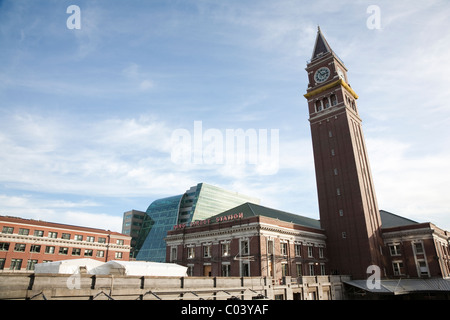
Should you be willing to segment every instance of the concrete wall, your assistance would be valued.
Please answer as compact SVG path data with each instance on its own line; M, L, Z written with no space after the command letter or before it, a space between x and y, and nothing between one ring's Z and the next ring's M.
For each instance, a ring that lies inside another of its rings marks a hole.
M224 300L234 297L245 300L251 300L261 294L269 299L281 299L286 300L299 299L303 300L314 299L320 300L331 299L343 299L343 286L341 276L332 276L304 277L292 280L287 276L281 284L274 284L271 278L250 277L149 277L104 275L98 276L86 274L63 275L23 273L0 273L0 299L15 299L80 300L99 299L132 300Z

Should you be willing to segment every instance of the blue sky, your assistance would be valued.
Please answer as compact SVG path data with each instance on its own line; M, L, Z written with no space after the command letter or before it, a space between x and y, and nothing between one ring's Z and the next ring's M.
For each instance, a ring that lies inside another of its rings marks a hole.
M420 222L431 222L450 231L449 163L450 113L450 34L446 30L450 9L448 0L420 1L302 1L298 0L222 1L198 0L168 1L110 1L102 0L40 1L2 0L0 6L0 214L95 227L120 231L123 212L132 209L145 210L154 199L182 193L191 186L204 182L260 198L263 205L315 218L319 217L306 98L307 77L304 69L311 56L319 23L332 48L347 65L350 85L359 94L358 107L361 116L380 208ZM252 164L186 163L180 166L171 159L174 147L170 136L178 129L185 129L193 135L195 121L201 121L203 132L210 129L225 135L226 130L276 130L279 134L279 157L276 171ZM71 4L80 7L80 29L67 29L67 9ZM379 7L380 27L371 30L366 23L373 13L366 11L371 4Z

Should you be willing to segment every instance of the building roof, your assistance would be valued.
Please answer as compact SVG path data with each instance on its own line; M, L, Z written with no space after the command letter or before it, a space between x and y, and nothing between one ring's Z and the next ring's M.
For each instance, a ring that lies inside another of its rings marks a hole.
M210 218L212 222L216 221L216 218L224 217L236 214L243 213L244 218L255 216L263 216L273 218L279 220L317 229L320 229L320 221L318 220L295 214L275 209L270 208L263 206L251 203L246 203L241 205L214 216Z
M318 26L318 30L315 45L311 59L312 60L326 53L331 53L332 51L328 43L325 38L320 29Z
M52 228L56 228L76 230L87 232L101 233L106 234L129 237L129 236L121 233L112 231L95 228L79 226L65 224L50 222L39 220L21 218L17 217L7 216L0 216L0 221L33 225Z
M382 223L382 228L388 228L404 226L415 224L418 224L418 222L402 217L384 210L380 210L380 215Z

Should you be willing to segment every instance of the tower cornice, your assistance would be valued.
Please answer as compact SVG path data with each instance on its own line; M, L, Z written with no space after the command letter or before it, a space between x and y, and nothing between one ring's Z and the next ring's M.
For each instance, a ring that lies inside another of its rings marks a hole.
M325 91L329 89L338 85L342 85L355 99L359 98L355 91L344 81L344 80L340 79L333 82L313 90L309 92L304 95L305 98L308 99Z

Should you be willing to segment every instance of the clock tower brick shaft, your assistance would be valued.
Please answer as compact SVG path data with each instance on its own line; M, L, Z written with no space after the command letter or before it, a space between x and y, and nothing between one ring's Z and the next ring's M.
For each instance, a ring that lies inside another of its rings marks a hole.
M312 57L306 68L309 80L307 92L304 96L308 102L318 196L321 226L326 232L330 271L334 274L349 274L355 279L364 279L368 278L367 269L371 264L380 267L381 274L384 274L383 242L381 236L381 221L365 143L362 128L362 122L356 105L357 95L348 83L347 70L343 62L331 49L319 28Z

